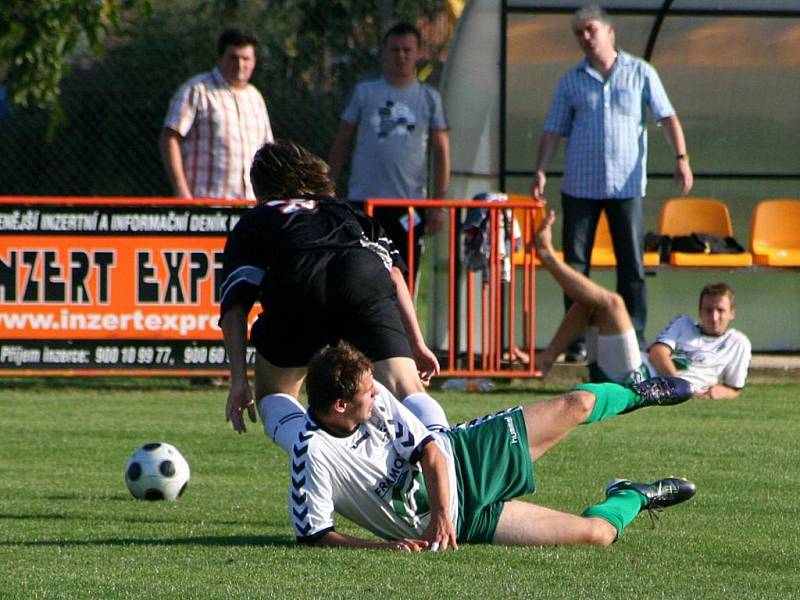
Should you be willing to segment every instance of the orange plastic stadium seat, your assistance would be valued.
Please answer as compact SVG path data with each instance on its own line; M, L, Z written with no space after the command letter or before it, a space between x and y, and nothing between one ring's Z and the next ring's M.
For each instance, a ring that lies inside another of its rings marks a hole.
M733 228L728 208L722 201L706 198L674 198L666 200L660 211L659 233L670 237L691 235L693 233L702 233L725 237L733 237ZM749 252L716 254L677 252L671 252L670 257L670 264L674 266L687 267L747 267L752 265L753 257Z
M754 209L751 224L750 246L755 264L762 265L788 267L800 267L800 200L792 199L770 199L759 202Z
M597 267L616 267L616 257L614 251L607 217L605 212L602 212L597 226L594 243L591 256L591 265ZM644 252L644 263L645 267L655 267L660 264L659 252Z
M512 263L519 266L524 264L525 252L525 248L533 244L533 236L536 229L542 221L546 208L542 207L534 210L533 215L533 221L529 224L528 231L526 231L525 220L525 211L522 209L513 209L512 214L520 229L522 237L522 243L515 247L512 254ZM528 196L509 194L508 199L510 203L517 201L528 201L532 198ZM542 266L537 256L535 262L537 266ZM558 256L563 257L563 251L557 251Z
M607 218L603 211L598 223L591 258L591 265L595 267L616 267L616 261ZM659 265L659 256L657 252L644 252L644 267L655 267ZM524 259L524 253L522 249L515 249L513 256L513 263L520 266ZM535 211L533 229L539 225L546 209L542 208ZM524 214L522 210L514 209L514 217L524 232L523 222ZM526 245L533 242L533 231L529 231L527 237L523 232L523 240ZM563 251L557 249L556 254L563 259ZM509 200L513 201L514 197L509 194ZM536 264L541 264L537 257ZM527 196L520 198L528 200Z

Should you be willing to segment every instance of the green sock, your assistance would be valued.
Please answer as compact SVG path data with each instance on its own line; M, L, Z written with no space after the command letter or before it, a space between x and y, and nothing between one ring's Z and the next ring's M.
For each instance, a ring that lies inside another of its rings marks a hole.
M589 383L576 386L573 390L582 390L587 391L595 395L596 399L594 408L591 414L583 424L590 424L622 413L635 407L639 398L631 389L615 383Z
M621 535L625 527L631 523L641 510L647 501L644 495L634 490L621 490L608 497L604 502L591 506L581 514L585 517L595 517L600 518L608 522L617 529L617 538Z

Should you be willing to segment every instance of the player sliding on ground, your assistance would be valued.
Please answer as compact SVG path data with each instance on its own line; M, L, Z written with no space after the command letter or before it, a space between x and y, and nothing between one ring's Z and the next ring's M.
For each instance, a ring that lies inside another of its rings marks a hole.
M432 432L373 378L372 365L363 354L344 342L324 348L310 360L306 382L309 410L299 418L285 419L279 425L282 437L291 436L289 501L291 518L298 542L318 545L381 548L410 551L456 549L459 543L490 543L515 545L612 544L641 510L665 508L692 498L696 486L685 479L667 478L649 484L618 480L606 488L605 499L577 516L513 499L536 491L532 464L580 424L588 424L647 406L677 404L691 397L688 382L677 378L654 378L627 388L617 384L584 384L557 398L511 409L443 432ZM337 532L333 521L335 512L373 532L385 541L362 539ZM280 398L266 396L259 404L262 411Z
M710 284L701 291L699 304L700 322L695 322L688 316L677 317L659 335L646 354L640 353L633 325L621 296L602 287L568 265L553 251L551 230L556 217L551 210L544 218L535 235L538 258L574 302L565 315L548 347L536 357L537 368L546 375L559 355L585 333L587 344L587 359L592 380L624 383L657 375L678 376L690 381L695 398L726 399L737 398L746 381L751 352L750 342L744 334L729 326L735 317L735 295L726 284Z

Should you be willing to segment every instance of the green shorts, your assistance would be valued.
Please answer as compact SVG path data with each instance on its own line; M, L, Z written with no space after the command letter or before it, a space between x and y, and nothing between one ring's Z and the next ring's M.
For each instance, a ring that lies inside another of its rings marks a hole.
M524 419L521 406L458 426L446 432L452 446L455 465L459 499L459 513L457 527L457 538L458 542L491 543L505 502L514 498L535 492L533 464L530 456Z

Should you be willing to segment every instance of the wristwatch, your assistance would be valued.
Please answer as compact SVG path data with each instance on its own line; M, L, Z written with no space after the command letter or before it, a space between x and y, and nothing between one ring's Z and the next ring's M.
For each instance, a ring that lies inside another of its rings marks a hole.
M689 154L687 153L680 153L675 156L676 161L683 160L689 161Z

